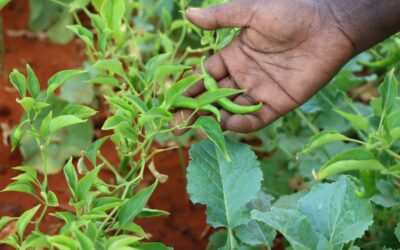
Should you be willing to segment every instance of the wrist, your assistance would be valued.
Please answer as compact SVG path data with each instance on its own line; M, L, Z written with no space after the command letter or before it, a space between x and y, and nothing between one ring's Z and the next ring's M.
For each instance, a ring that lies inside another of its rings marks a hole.
M323 3L323 7L331 14L335 24L348 38L353 44L357 53L361 52L371 47L377 43L400 31L400 1L396 0L325 0L321 0Z

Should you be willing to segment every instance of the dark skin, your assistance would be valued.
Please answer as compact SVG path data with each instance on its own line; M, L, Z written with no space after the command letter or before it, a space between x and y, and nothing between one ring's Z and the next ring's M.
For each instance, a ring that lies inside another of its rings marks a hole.
M261 102L265 105L261 110L255 113L242 115L232 114L222 110L223 118L221 122L222 127L228 130L241 133L248 133L261 129L304 103L328 83L346 62L356 55L400 30L400 0L235 0L226 4L214 6L206 9L188 9L185 14L191 22L202 29L209 30L232 27L242 28L241 34L224 49L210 57L206 64L207 71L223 87L246 89L245 93L234 98L235 102L244 105L256 104ZM187 95L193 97L201 95L205 90L203 84L199 83L189 90ZM181 122L181 114L176 113L175 123ZM190 111L183 110L185 117L189 117Z

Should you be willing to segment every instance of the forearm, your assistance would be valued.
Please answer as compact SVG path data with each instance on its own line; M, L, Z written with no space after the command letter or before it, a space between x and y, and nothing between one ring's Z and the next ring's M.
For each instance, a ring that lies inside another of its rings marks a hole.
M360 52L366 49L400 31L400 0L324 0L330 12L334 15L338 24L354 43L357 52Z

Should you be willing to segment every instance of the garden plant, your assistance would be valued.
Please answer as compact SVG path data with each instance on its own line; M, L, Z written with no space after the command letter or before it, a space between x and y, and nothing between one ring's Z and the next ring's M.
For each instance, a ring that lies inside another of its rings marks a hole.
M400 37L396 35L359 55L346 65L324 89L302 106L262 130L246 135L223 131L219 123L221 116L220 107L234 114L245 114L258 111L264 105L243 106L233 103L230 98L247 90L219 87L203 66L205 59L224 47L240 33L240 29L221 29L217 31L203 31L189 22L183 12L190 6L207 6L224 0L191 1L187 0L30 0L31 12L30 28L47 33L51 41L65 43L76 37L84 41L87 60L80 69L67 69L57 73L48 80L46 89L41 89L34 67L26 65L26 71L13 70L8 78L19 94L18 101L25 113L11 135L12 150L20 150L25 162L14 168L19 173L3 191L23 192L35 197L39 203L18 217L1 217L0 229L16 221L16 231L0 242L16 249L171 249L161 242L152 242L148 234L135 222L137 218L168 216L169 212L146 206L154 190L168 179L168 173L160 173L154 168L153 159L160 152L190 146L190 163L186 170L187 192L192 202L205 205L208 224L216 230L209 239L208 249L271 249L278 240L287 249L400 249L400 87L399 83ZM51 207L60 209L57 194L48 187L48 176L63 171L69 188L71 210L51 212ZM102 126L103 134L93 142L93 118L102 106L109 115ZM64 223L55 235L41 231L44 216L54 216ZM100 149L107 140L112 142L119 157L119 165L113 165L102 154ZM197 99L186 96L185 92L202 79L207 90ZM147 167L154 177L154 183L147 187L141 185ZM113 173L114 182L108 183L99 176L106 168ZM183 142L172 133L177 130L189 130L185 136L192 138ZM174 141L175 145L161 148L156 144L166 140ZM192 117L185 116L181 109L192 110ZM366 92L376 93L373 97L363 98ZM182 123L173 122L176 115L181 116ZM189 122L198 114L203 115L193 123ZM94 95L99 96L100 103L95 102ZM76 91L87 94L77 96Z

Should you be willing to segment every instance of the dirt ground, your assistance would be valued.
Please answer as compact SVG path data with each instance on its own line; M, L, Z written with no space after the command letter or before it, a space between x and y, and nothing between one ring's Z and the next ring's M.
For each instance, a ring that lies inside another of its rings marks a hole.
M17 124L22 114L22 110L16 102L17 94L12 88L8 80L8 73L16 68L25 73L25 66L28 62L36 73L43 87L45 86L48 78L58 71L68 69L80 67L85 59L82 44L76 40L66 45L58 45L37 36L26 35L29 12L28 0L15 0L0 12L4 22L4 31L6 54L6 76L0 74L0 190L10 183L10 179L17 173L10 168L21 165L23 159L18 152L10 153L10 147L2 142L3 136L7 134L8 130ZM152 237L151 241L159 241L178 250L188 250L205 249L209 233L207 229L204 208L191 204L186 193L184 170L180 164L177 151L172 151L158 155L155 160L156 168L161 172L169 176L168 182L159 186L149 204L150 207L169 211L172 215L150 219L141 219L139 222ZM0 193L0 217L5 215L12 216L17 216L37 204L36 200L30 196L19 193L6 192L8 193ZM57 193L61 208L68 208L68 193L65 180L61 173L50 177L49 182L50 188ZM56 234L62 223L52 217L45 217L42 230L49 234ZM116 164L116 157L112 153L112 145L105 145L103 153L111 162ZM152 178L149 174L144 181L151 184ZM107 178L108 173L104 173L102 177ZM6 249L5 247L0 245L0 249ZM185 157L187 162L187 155L185 151Z

